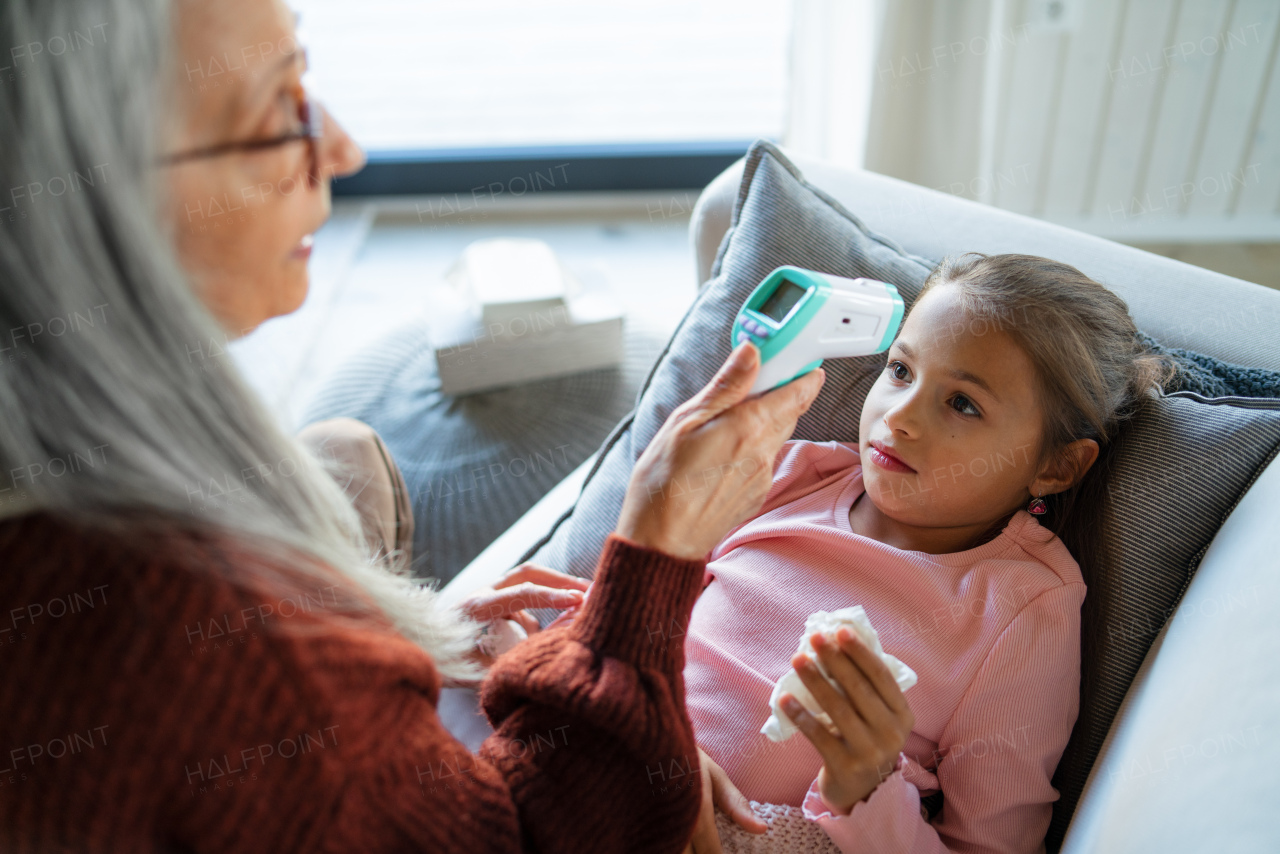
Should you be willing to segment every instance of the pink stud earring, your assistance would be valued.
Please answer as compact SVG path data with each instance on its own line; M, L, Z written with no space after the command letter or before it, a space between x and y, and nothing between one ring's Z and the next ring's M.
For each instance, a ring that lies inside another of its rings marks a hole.
M1037 496L1030 503L1027 509L1030 514L1037 516L1045 515L1048 509L1045 501L1041 497Z

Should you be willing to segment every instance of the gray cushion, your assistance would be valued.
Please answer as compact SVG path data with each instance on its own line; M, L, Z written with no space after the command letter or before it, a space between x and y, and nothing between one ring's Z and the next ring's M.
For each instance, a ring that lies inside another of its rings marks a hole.
M1054 781L1062 793L1049 834L1050 848L1057 847L1105 733L1156 632L1172 610L1205 548L1232 506L1280 445L1280 416L1275 403L1223 398L1212 405L1188 392L1161 398L1099 464L1109 468L1108 493L1073 522L1074 530L1061 532L1068 545L1097 543L1101 550L1096 563L1114 591L1095 584L1086 600L1085 633L1092 641L1085 661L1080 718ZM936 259L921 258L868 231L854 215L804 179L773 145L758 142L749 153L731 227L722 244L709 281L656 365L630 419L623 422L607 442L577 504L528 558L588 578L604 539L614 526L632 465L672 409L704 385L730 352L728 329L736 311L765 273L782 264L793 264L847 276L866 276L895 283L909 308ZM827 362L828 380L819 398L797 426L796 439L856 441L862 402L883 365L883 355ZM964 252L968 246L952 246L945 251Z

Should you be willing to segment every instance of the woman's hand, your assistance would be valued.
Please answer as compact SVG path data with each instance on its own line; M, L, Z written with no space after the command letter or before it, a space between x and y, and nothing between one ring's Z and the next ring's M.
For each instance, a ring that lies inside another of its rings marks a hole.
M585 604L585 599L580 604L572 606L566 609L546 626L545 630L572 625Z
M530 636L540 630L538 620L525 609L540 608L568 609L580 606L590 583L586 580L533 564L523 564L510 572L491 588L483 588L456 605L467 616L481 623L488 623L503 619L514 621ZM495 658L478 648L473 655L476 662L487 668Z
M715 377L699 393L674 410L635 464L616 530L621 536L676 557L701 560L734 528L758 511L771 486L774 460L783 443L791 436L798 418L810 407L825 379L821 368L752 400L746 400L759 369L759 351L748 342L738 346Z
M790 694L784 694L780 701L784 711L820 753L824 763L819 775L819 790L824 802L836 814L847 814L855 804L867 797L893 770L915 720L903 694L885 664L845 626L836 632L836 644L816 632L810 641L824 668L843 689L843 695L836 691L807 656L798 653L791 662L803 682L839 731L835 735Z
M769 825L754 815L746 797L737 789L720 766L716 763L699 747L702 793L702 806L692 839L683 851L687 854L721 854L721 847L715 820L715 808L719 807L736 823L752 833L765 833Z

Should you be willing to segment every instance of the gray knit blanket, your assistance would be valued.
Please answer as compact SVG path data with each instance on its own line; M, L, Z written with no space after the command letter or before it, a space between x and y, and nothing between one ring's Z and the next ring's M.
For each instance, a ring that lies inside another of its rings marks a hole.
M1261 398L1280 398L1280 372L1228 363L1191 350L1166 347L1147 334L1139 332L1138 337L1150 352L1169 355L1177 363L1178 372L1164 388L1164 392L1189 391L1208 397L1235 396Z

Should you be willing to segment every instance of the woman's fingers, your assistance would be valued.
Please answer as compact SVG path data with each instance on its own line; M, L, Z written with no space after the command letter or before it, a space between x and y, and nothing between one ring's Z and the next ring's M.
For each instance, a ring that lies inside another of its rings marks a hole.
M714 804L727 814L735 823L753 833L765 833L768 829L768 824L757 817L751 808L748 800L732 782L724 770L705 753L700 751L700 759L708 768L712 789L712 796Z
M495 589L502 589L526 582L546 587L586 591L590 585L589 581L548 568L526 562L511 570L497 583L493 585Z
M746 400L759 369L759 352L747 342L739 346L711 382L689 400L675 409L650 441L634 467L616 530L623 537L680 558L702 560L728 532L759 510L772 481L772 466L782 445L794 429L795 423L816 397L824 376L821 369L754 400Z
M518 586L525 591L541 590L544 595L547 590L561 590L566 592L585 593L590 587L590 581L531 563L525 563L513 569L494 585L494 590L507 590ZM535 616L522 609L506 616L520 624L529 635L542 630ZM545 605L531 603L524 607L530 608L536 607L577 608L582 602L582 597L567 596L557 600L560 604ZM563 613L549 624L549 628L571 621Z
M544 629L548 630L566 625L571 625L577 615L579 608L576 606L566 610L551 621Z
M541 630L541 626L535 617L528 612L522 610L515 613L506 618L514 621L524 629L526 635L531 635Z
M471 618L482 622L507 617L520 611L533 608L546 608L565 609L582 603L584 594L579 590L568 590L545 587L528 582L523 582L511 587L481 592L462 602L458 607Z
M678 407L673 414L680 413L681 421L691 429L706 423L743 400L747 397L758 373L760 362L760 354L753 344L745 342L736 347L709 383L685 403Z
M796 421L809 407L820 391L825 381L825 371L818 369L809 372L797 379L765 393L751 404L763 411L774 435L778 437L779 444L789 438L794 430Z

